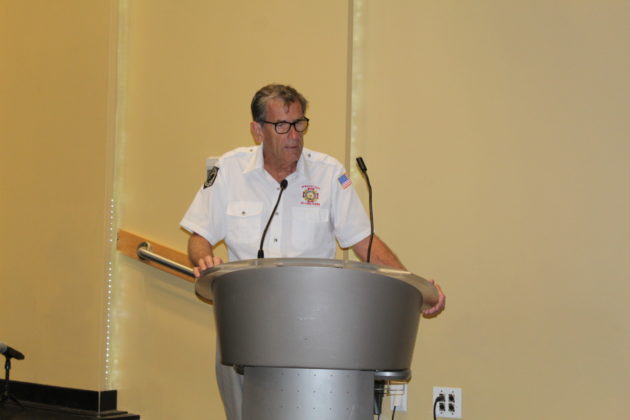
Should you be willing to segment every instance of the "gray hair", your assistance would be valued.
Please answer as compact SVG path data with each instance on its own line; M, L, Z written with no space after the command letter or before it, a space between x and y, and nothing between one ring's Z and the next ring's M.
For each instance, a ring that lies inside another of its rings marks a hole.
M304 96L291 86L278 84L270 84L257 91L252 100L251 105L251 109L253 121L260 122L266 119L266 105L269 100L280 98L286 105L298 102L301 106L302 110L305 114L308 102L304 97Z

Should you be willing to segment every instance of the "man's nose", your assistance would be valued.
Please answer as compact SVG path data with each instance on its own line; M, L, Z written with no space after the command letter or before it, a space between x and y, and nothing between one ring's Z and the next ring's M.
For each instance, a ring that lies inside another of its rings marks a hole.
M298 132L295 124L292 124L290 127L289 133L288 133L290 137L294 138L299 136L303 133Z

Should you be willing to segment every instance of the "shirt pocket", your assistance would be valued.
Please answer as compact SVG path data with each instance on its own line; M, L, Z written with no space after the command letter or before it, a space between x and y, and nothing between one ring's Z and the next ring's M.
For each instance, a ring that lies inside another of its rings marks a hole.
M294 207L292 210L292 243L296 250L301 253L313 249L318 249L329 246L331 241L333 241L332 233L329 221L329 208L314 207Z
M261 232L261 221L263 206L263 202L251 201L235 201L229 203L227 207L227 231L226 240L239 243L254 242L259 239Z

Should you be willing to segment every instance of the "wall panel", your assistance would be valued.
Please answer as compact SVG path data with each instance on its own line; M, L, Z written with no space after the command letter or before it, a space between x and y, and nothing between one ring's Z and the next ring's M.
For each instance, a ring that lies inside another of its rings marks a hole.
M13 364L13 379L75 388L100 389L104 386L105 308L109 254L109 209L113 140L113 97L115 90L116 2L102 0L89 2L65 0L56 2L38 1L0 1L0 136L3 150L0 154L0 188L2 199L0 270L0 340L24 352L27 359Z
M118 189L119 225L125 229L183 251L188 237L177 225L205 177L206 156L218 156L236 147L254 144L249 129L251 98L257 89L271 82L289 83L300 90L310 101L308 115L312 123L304 143L309 147L329 153L344 161L346 148L349 7L348 3L330 0L318 2L277 0L271 2L134 0L126 3L126 42L122 45L125 77L124 122L119 133L120 143ZM121 405L147 419L190 419L221 418L223 411L214 379L215 330L211 307L195 299L192 285L120 256L117 263L115 353L111 386L120 390Z
M622 86L626 85L629 66L623 2L504 2L402 1L362 1L361 81L354 154L362 154L368 163L376 196L376 228L413 272L441 281L448 297L447 311L438 318L423 323L414 364L415 377L410 386L410 411L400 418L429 418L432 386L463 386L464 419L526 419L585 418L602 416L602 406L610 417L622 417L629 407L622 390L628 388L627 352L630 334L622 296L628 295L628 193L628 98Z

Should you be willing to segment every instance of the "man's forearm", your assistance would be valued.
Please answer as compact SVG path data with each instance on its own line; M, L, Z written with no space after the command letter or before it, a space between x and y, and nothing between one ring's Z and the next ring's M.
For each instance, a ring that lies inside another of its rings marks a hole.
M403 270L407 270L394 253L379 237L375 235L373 240L370 258L370 263L386 266ZM367 257L370 237L369 236L352 247L358 257L363 261L367 261Z
M199 260L204 258L208 256L213 256L212 246L206 239L199 235L194 232L189 239L188 244L188 255L190 260L193 265L198 265Z

